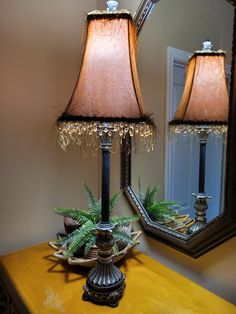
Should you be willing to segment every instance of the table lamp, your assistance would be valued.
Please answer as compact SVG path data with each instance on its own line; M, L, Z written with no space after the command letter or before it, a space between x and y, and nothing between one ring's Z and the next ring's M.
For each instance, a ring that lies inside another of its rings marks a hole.
M153 149L155 138L155 127L149 116L145 113L139 84L136 63L136 29L128 10L117 10L118 1L107 1L108 7L106 11L94 11L87 14L87 34L80 72L73 93L65 110L57 120L58 130L58 141L62 148L66 149L67 145L72 144L94 149L100 148L102 152L102 190L101 195L102 205L101 220L97 227L97 236L96 243L98 247L98 256L97 265L89 272L84 290L83 299L102 304L106 304L113 307L118 305L119 301L123 294L125 283L125 275L112 263L112 248L114 244L112 233L113 226L109 219L110 155L113 139L117 139L122 144L127 136L131 137L140 149L149 151Z
M171 133L184 134L198 134L200 143L199 165L198 194L193 194L196 198L195 206L196 212L195 223L190 226L188 230L190 234L199 230L206 224L206 212L208 208L207 201L211 197L205 194L205 172L206 150L206 146L209 134L221 135L227 132L228 110L228 98L225 68L225 54L222 50L216 51L211 51L212 43L208 40L206 40L201 51L196 51L190 59L187 66L187 72L183 95L174 118L169 124Z

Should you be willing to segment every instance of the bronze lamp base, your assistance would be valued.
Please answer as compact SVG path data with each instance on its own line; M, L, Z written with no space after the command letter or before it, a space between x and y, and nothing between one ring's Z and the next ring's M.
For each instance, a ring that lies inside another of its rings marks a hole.
M125 286L125 276L117 267L113 265L112 258L112 248L114 244L114 240L112 235L112 231L113 225L110 223L104 223L100 222L97 227L97 238L96 243L99 249L98 254L98 258L97 265L89 272L86 284L83 288L84 289L83 300L101 304L105 304L115 308L118 304L123 294Z

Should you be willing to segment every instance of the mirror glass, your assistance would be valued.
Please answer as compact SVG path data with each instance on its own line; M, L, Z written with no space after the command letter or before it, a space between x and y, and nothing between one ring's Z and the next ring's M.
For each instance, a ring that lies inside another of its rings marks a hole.
M158 143L154 152L146 153L132 153L131 182L133 189L146 210L146 214L153 223L166 228L188 236L188 229L195 221L196 208L194 208L195 198L192 193L198 193L199 167L199 137L195 135L185 135L171 136L169 131L168 122L172 120L180 102L185 82L187 61L195 50L201 50L203 40L210 39L213 44L212 50L224 50L226 54L226 72L227 82L229 87L233 28L233 6L224 0L164 0L157 3L139 35L139 45L138 62L141 87L146 111L153 113L153 117L158 129ZM208 207L206 214L206 224L216 219L224 212L224 198L226 151L227 144L226 136L216 136L210 134L206 146L205 187L205 192L212 198L207 201Z

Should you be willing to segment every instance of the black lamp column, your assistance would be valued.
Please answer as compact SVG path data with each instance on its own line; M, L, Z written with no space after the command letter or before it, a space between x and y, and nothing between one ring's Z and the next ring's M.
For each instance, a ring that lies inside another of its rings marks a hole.
M97 235L96 244L98 248L98 257L97 264L89 273L84 289L83 300L89 300L96 303L103 303L113 307L117 306L123 294L125 286L125 276L117 267L113 265L112 258L112 248L114 244L114 240L112 234L113 225L109 220L109 213L110 167L110 155L112 144L112 142L115 132L114 128L108 123L104 123L102 127L103 130L99 129L98 132L101 142L100 146L102 151L102 206L101 221L97 226Z
M108 223L109 221L109 209L110 189L110 148L106 145L103 146L103 144L101 141L102 157L102 209L101 218L102 218L101 222L104 223Z
M203 131L199 134L200 145L199 162L199 193L205 193L205 173L206 155L206 146L208 137L208 133Z
M201 130L199 133L200 148L199 157L199 179L198 190L199 190L198 194L193 193L192 195L196 197L196 201L195 202L194 207L196 210L195 223L191 225L188 229L188 233L191 234L201 229L206 223L206 213L208 208L207 199L210 199L211 197L205 194L205 175L206 153L206 146L208 138L208 131L206 130Z

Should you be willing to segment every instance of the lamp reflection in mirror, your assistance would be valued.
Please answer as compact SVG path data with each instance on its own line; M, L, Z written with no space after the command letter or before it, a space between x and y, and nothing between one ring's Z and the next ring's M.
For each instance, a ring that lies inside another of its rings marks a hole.
M154 146L155 128L150 118L145 114L139 84L136 65L136 30L130 14L127 10L113 11L94 11L87 14L87 35L82 63L79 76L74 91L65 111L57 120L59 131L58 140L62 148L66 149L67 145L72 144L94 149L100 148L102 152L102 189L101 193L102 205L101 221L97 226L96 232L97 236L96 243L99 249L97 265L89 272L84 290L83 299L112 306L116 306L123 294L125 283L125 276L112 262L112 248L114 244L112 233L113 225L110 221L109 216L110 156L113 138L118 139L118 143L123 143L128 134L142 150L152 150Z
M188 228L188 233L191 234L201 229L206 223L206 212L208 208L207 199L212 198L205 193L205 172L206 150L206 146L209 134L220 135L227 132L228 110L228 105L229 101L228 97L225 68L225 54L222 50L216 51L211 51L212 43L207 39L203 44L203 50L195 52L188 62L186 80L183 95L174 118L169 124L171 133L184 134L198 134L200 143L199 166L198 193L192 193L196 197L195 206L196 212L195 223Z

